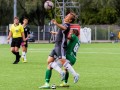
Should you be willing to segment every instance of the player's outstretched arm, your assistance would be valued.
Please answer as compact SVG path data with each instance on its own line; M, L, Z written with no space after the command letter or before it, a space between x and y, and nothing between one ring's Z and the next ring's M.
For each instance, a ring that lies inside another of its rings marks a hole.
M62 30L66 30L67 28L66 27L62 25L57 23L57 21L53 19L52 22L54 24L60 28Z
M50 31L51 34L55 35L59 32L52 31Z

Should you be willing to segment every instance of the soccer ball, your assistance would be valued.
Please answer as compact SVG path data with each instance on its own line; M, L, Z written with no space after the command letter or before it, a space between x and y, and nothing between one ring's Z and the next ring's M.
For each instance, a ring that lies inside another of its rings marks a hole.
M51 87L52 89L56 89L56 85L54 83Z
M46 1L44 4L44 8L47 10L53 9L54 5L52 1Z

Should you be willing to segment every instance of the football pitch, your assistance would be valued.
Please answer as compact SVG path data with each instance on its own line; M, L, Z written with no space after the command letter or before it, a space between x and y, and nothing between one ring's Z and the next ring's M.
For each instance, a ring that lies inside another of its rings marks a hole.
M91 44L81 44L81 46L79 49L77 56L77 60L74 66L74 69L80 74L80 78L78 82L79 83L74 84L73 81L73 77L70 73L69 81L68 82L70 86L69 88L65 88L59 87L55 88L58 90L120 90L120 43L114 43L116 44L110 43L93 43ZM20 60L19 64L13 65L12 62L13 64L15 58L13 54L10 51L10 46L8 45L0 45L0 90L44 90L37 88L42 85L43 85L45 80L44 80L47 63L47 58L50 52L54 46L54 44L29 44L28 52L27 55L28 63L22 63ZM50 84L50 85L54 84L58 86L61 83L60 76L57 72L53 70L51 79Z

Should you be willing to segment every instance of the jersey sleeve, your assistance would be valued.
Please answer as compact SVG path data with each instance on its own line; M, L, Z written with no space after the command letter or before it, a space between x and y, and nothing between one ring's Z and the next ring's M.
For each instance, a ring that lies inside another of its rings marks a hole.
M10 31L12 31L12 29L13 23L10 27Z
M71 27L69 26L71 25L66 23L62 26L65 26L67 28Z

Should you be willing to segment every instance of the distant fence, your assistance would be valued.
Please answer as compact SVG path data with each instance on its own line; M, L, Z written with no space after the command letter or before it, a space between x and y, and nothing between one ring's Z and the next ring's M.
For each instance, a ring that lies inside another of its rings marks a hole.
M120 32L120 26L114 25L84 25L86 26L81 26L82 28L85 27L91 28L91 40L110 40L110 32L116 33L115 34L117 38L118 32ZM56 27L52 25L51 26L47 25L41 26L35 26L31 25L30 27L31 37L35 40L36 44L38 41L38 43L44 41L48 42L48 43L55 40L55 36L51 35L50 32L52 30L57 31ZM5 38L4 39L8 36L9 29L9 26L0 26L0 43L7 43L2 41L4 40L1 38Z
M87 27L91 28L91 39L94 40L110 40L110 32L113 32L115 35L117 39L118 33L119 31L120 33L120 26L116 25L86 25L83 27Z

